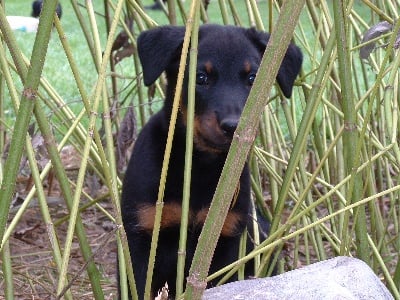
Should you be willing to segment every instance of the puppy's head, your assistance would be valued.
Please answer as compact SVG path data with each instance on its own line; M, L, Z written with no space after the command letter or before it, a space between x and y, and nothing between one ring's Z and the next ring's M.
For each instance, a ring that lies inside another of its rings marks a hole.
M199 38L196 85L194 140L196 148L201 151L218 152L226 152L229 148L232 138L261 61L261 59L269 39L269 35L255 30L231 26L209 25L200 26ZM144 32L138 37L138 51L143 69L144 84L151 85L165 70L168 83L166 105L170 106L173 98L177 77L179 62L185 30L183 27L164 26ZM291 96L294 81L300 70L302 61L302 53L296 46L291 44L288 49L277 76L277 81L283 93L287 97ZM183 90L181 108L183 114L181 120L185 123L185 110L187 102L187 76L185 76L185 85Z

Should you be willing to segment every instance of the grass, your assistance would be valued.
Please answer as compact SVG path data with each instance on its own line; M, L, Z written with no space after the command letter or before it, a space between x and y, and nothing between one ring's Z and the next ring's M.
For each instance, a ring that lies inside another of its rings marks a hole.
M291 100L285 101L276 90L272 92L270 101L261 118L259 136L249 159L252 169L254 198L274 225L270 237L260 248L266 262L271 252L282 254L278 258L278 268L281 272L337 255L361 256L380 277L396 298L400 298L400 266L398 256L400 247L399 226L399 163L400 159L398 106L399 98L398 51L387 47L390 38L381 39L377 44L386 46L378 48L367 60L360 60L358 50L363 32L382 19L398 20L398 1L345 1L353 7L348 17L335 19L333 1L307 1L293 37L304 53L304 67ZM67 169L68 161L63 160L64 171L53 165L53 172L61 179L66 171L68 176L63 190L56 188L57 198L64 200L66 192L82 202L73 204L81 209L83 217L92 212L99 219L119 225L118 205L120 182L114 160L115 144L126 108L134 104L137 119L151 114L146 89L141 90L137 84L133 57L127 58L116 66L118 95L116 108L112 120L101 117L114 102L109 98L111 89L110 71L98 72L70 2L64 1L62 25L86 93L92 105L99 99L99 109L91 114L85 113L78 124L73 124L82 108L84 99L73 76L56 30L52 31L49 47L42 75L57 94L45 92L45 84L38 89L43 95L39 104L48 118L48 125L53 130L57 144L64 138L77 151L69 157L82 157L89 165L78 163L73 170ZM45 207L50 197L40 192L41 188L51 186L50 177L45 177L51 166L41 166L41 179L32 170L33 188L24 176L25 187L18 185L15 191L23 195L24 205L13 208L12 218L6 229L6 239L10 241L11 256L4 249L3 254L5 278L40 298L43 294L31 287L32 279L37 278L46 295L55 296L54 286L63 282L58 278L62 263L70 266L69 281L83 263L67 256L58 258L56 245L51 238L43 237L43 245L25 256L37 255L43 248L53 269L36 277L37 268L29 270L29 262L17 259L19 246L15 241L15 234L28 217L30 201L37 197L41 212L36 207L37 219L51 228L52 223L62 247L72 244L80 255L82 246L74 241L81 231L76 230L76 236L68 235L68 223L80 222L74 209L70 209L61 201L60 205L65 214L61 217L53 207ZM228 23L235 23L228 6L233 3L243 26L251 26L246 1L227 1L211 1L208 12L209 23L223 23L220 2L228 9ZM0 115L0 122L7 126L0 136L0 152L5 159L8 155L4 139L11 140L16 123L16 114L12 108L10 96L6 87L1 109L6 115ZM92 291L88 281L95 282L99 280L83 272L81 280L72 287L72 298L87 294L101 299L101 292ZM254 1L262 26L267 29L274 24L278 16L275 4L269 20L269 1ZM107 38L103 13L103 1L92 1L96 14L101 52L105 50ZM329 46L329 38L335 30L334 24L343 24L348 27L349 49L336 48L337 39ZM35 35L15 31L19 49L29 60ZM10 1L5 4L7 15L30 15L30 5L24 1ZM352 68L347 75L354 85L345 95L342 67L347 63L336 52L346 51ZM34 153L27 147L24 157L29 154L39 160L43 149L51 150L52 138L44 135L45 142L34 146ZM115 274L106 273L103 267L101 285L115 291ZM146 11L148 17L161 25L169 23L167 17L160 11ZM17 75L12 71L14 84L21 97L22 85ZM157 110L162 102L161 92L156 91L153 110ZM5 169L2 160L0 176L1 180L13 173ZM96 83L109 93L95 97ZM81 9L88 29L90 24L87 9ZM95 136L89 134L94 116L96 121ZM353 113L348 113L344 103L352 103ZM101 266L106 266L97 255L93 260ZM98 248L92 242L98 238L91 236L91 249ZM134 26L134 38L139 31L137 21ZM118 231L118 238L124 243L123 233ZM36 163L31 156L29 165L35 167ZM350 161L344 153L354 153ZM133 2L125 1L131 11ZM178 13L177 22L182 25L182 19ZM144 23L144 18L136 15L138 21ZM49 157L56 163L57 154ZM91 227L94 223L86 221L85 226ZM22 180L19 172L14 181ZM183 4L187 9L191 1L187 1ZM32 118L31 123L44 122ZM12 163L18 167L20 159ZM366 212L365 219L358 217ZM346 136L352 136L349 143Z
M67 100L76 100L79 96L77 91L75 82L60 41L56 31L53 29L43 73L55 89ZM62 24L65 31L65 35L74 51L74 55L80 68L84 81L89 86L93 85L95 78L95 71L89 51L88 47L85 41L76 19L73 15L72 7L68 2L63 5L63 11ZM28 59L30 58L35 37L35 33L30 33L15 31L16 37L21 50ZM6 12L10 15L15 15L30 16L30 6L22 1L16 1L6 5ZM103 33L103 42L105 38L105 26L103 21L99 17L99 31ZM103 6L98 6L99 11L103 11Z
M77 115L82 108L81 98L57 33L54 29L50 40L49 49L43 71L43 76L71 109ZM78 66L84 84L88 89L89 93L97 78L96 72L90 52L84 36L75 17L71 3L62 3L63 9L62 25L67 39L74 52L74 58ZM121 78L127 78L120 81L122 94L119 99L129 97L131 90L131 80L133 73L131 59L125 59L117 66L116 71ZM307 44L301 45L302 42L309 43L315 33L307 18L307 12L302 13L302 29L297 31L298 43L305 48L312 49L313 45ZM22 53L29 60L35 37L34 33L16 31L15 35ZM13 15L30 16L32 6L22 1L16 1L6 4L6 15ZM102 0L93 1L95 10L97 14L97 24L103 46L106 39L106 27L104 19L104 6ZM208 12L209 22L223 24L221 14L216 3L212 3ZM237 12L242 12L240 20L243 26L251 26L246 13L246 4L240 1L235 4ZM161 11L151 11L147 12L159 25L168 24L168 19ZM269 24L267 1L263 1L258 4L261 17L265 24ZM16 116L6 102L5 117L7 126L12 126ZM355 3L355 11L361 14L364 20L368 20L368 11L359 1ZM306 56L303 67L306 73L312 70L312 62ZM18 84L18 91L22 91L22 85L17 75L14 75L14 79ZM144 5L151 5L153 1L143 1ZM161 106L156 104L153 110L157 110ZM233 25L234 21L231 17L228 22ZM55 111L48 111L49 116L53 115ZM281 112L279 118L283 121L284 116ZM300 110L296 120L301 117ZM275 11L274 18L278 15ZM182 24L182 19L177 20Z

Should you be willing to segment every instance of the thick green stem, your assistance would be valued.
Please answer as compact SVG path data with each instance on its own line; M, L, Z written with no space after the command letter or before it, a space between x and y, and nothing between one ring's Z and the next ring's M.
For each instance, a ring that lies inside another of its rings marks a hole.
M193 17L194 19L191 38L190 50L190 54L188 94L188 103L186 113L187 124L186 133L186 147L185 158L184 181L183 189L182 210L180 230L180 236L178 254L176 290L177 298L183 292L185 273L186 250L187 234L189 218L190 195L192 164L193 142L193 125L194 119L195 97L196 78L197 70L198 35L200 15L200 1L197 1L194 10L195 14Z
M199 240L189 273L187 289L186 290L185 299L200 299L206 286L206 278L214 251L232 199L235 191L231 186L237 186L241 172L246 161L248 153L254 141L260 116L268 100L268 96L276 77L278 70L291 38L305 2L305 1L286 1L282 8L282 10L268 44L254 85L251 91L236 132L223 170L201 234Z
M109 62L105 59L101 61L99 69L99 76L93 96L89 127L84 148L81 166L78 175L76 189L72 204L70 216L71 215L66 239L62 267L59 278L57 292L60 293L64 288L67 269L69 262L69 254L71 250L71 247L74 230L76 224L79 219L78 211L80 199L81 191L83 187L84 179L86 173L86 169L92 141L94 135L96 119L97 114L104 83L106 68ZM109 35L114 36L118 20L118 17L122 9L123 0L118 1L118 2L115 14L117 16L113 21L111 26ZM110 38L107 42L106 48L104 52L104 57L109 57L111 51L112 41ZM100 45L96 45L97 52L100 52ZM98 297L104 298L104 296L101 292ZM92 22L96 22L92 16Z
M36 100L37 91L45 59L57 2L58 1L50 1L49 5L45 5L42 10L41 21L39 25L37 34L32 52L31 65L28 71L25 83L20 106L17 116L14 128L13 135L10 146L9 154L5 163L4 173L8 175L3 178L1 185L0 202L0 242L3 238L11 201L14 192L19 165L22 155L25 140L34 105ZM6 18L4 9L0 5L0 28L5 37L6 42L10 50L17 49L17 44Z
M347 174L352 173L353 168L356 168L357 156L362 155L357 146L360 137L357 128L357 122L356 105L354 97L352 81L351 58L350 47L348 39L349 32L348 27L346 9L347 6L344 0L334 1L334 7L335 27L337 38L337 43L339 70L339 76L341 87L341 104L344 115L344 132L343 136L344 154L344 158ZM357 209L355 226L357 250L358 257L368 263L369 259L366 219L365 207L360 205ZM347 195L347 199L350 203L354 203L360 200L362 195L363 184L361 174L354 174L354 185L349 187ZM344 241L348 240L346 237L347 228L343 228L343 235ZM342 254L345 250L346 241L342 245Z
M2 269L4 280L4 292L5 299L9 300L13 300L14 298L13 274L12 269L11 259L11 255L9 245L9 241L6 241L2 249L1 253L2 265Z
M196 3L198 0L192 2L185 33L180 61L175 95L174 98L166 145L161 173L159 189L157 198L155 220L152 236L151 247L149 257L149 262L146 276L145 299L149 299L150 297L151 285L154 267L157 246L160 228L162 213L162 209L164 204L163 200L164 196L165 186L172 147L173 138L179 106L182 91L184 72L186 65L190 40L193 26L193 17L195 14Z

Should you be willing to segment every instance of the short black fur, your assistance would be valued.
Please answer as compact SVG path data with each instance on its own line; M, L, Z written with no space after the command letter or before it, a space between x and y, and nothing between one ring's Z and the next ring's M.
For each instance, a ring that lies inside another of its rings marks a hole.
M267 33L232 26L204 25L200 28L199 36L194 133L194 145L190 201L190 215L187 248L186 273L190 265L200 231L224 164L231 140L257 71L269 37ZM149 86L165 71L168 82L165 103L161 111L154 115L144 127L137 140L124 180L121 205L123 221L127 235L133 264L139 299L143 299L151 236L154 208L157 196L171 110L177 78L178 66L185 31L184 27L164 26L144 32L139 36L137 46L143 70L144 83ZM180 206L182 193L185 147L186 121L185 115L187 99L186 94L187 81L185 78L181 107L176 126L165 191L163 217L153 278L152 290L153 296L168 281L171 296L175 291L176 268L179 233ZM229 213L216 249L210 269L210 274L238 259L239 237L249 224L250 194L250 179L247 164L240 177L240 188L235 204ZM300 70L303 56L298 48L291 43L278 73L277 81L284 95L290 98L294 81ZM247 276L251 275L249 267L246 271ZM208 285L217 284L215 280Z

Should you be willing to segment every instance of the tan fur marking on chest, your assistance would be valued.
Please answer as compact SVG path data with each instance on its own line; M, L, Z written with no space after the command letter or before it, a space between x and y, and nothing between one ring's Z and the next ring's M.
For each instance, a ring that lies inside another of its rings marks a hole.
M175 226L180 224L181 218L182 209L180 204L175 202L165 203L163 209L161 223L161 228L166 228ZM147 231L152 231L154 226L156 210L156 205L145 204L140 206L137 212L138 224L141 228Z

